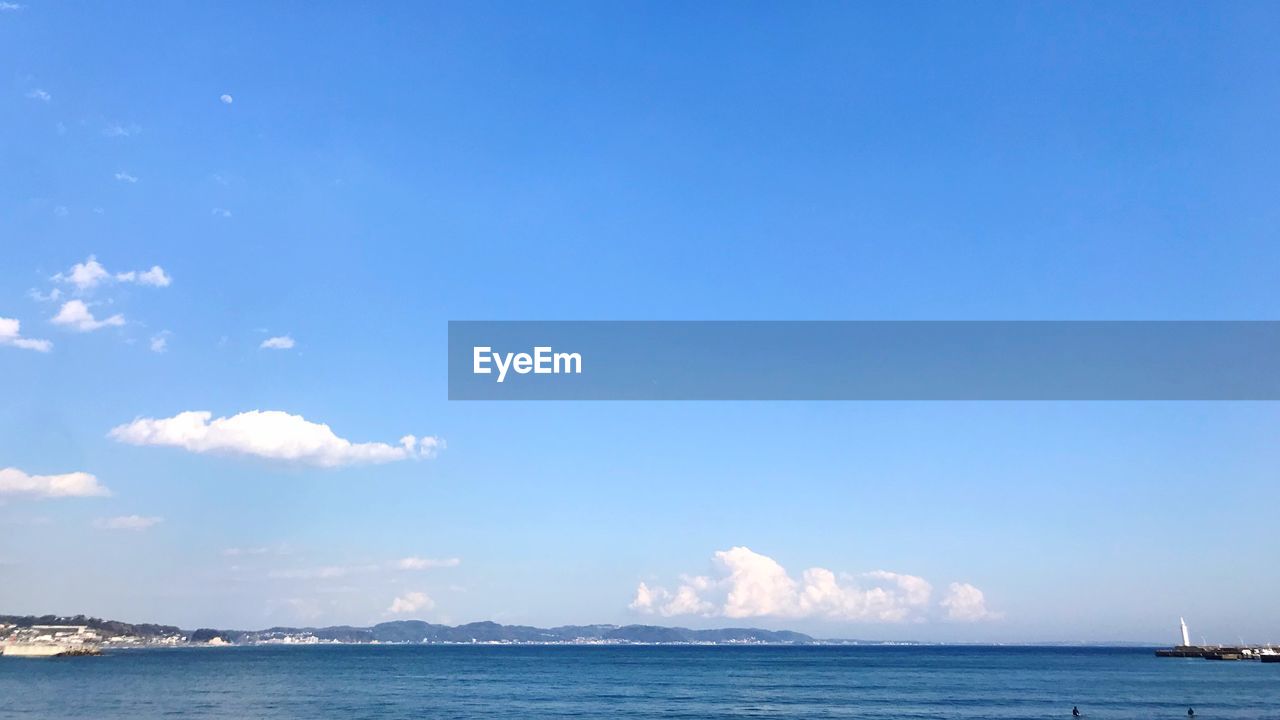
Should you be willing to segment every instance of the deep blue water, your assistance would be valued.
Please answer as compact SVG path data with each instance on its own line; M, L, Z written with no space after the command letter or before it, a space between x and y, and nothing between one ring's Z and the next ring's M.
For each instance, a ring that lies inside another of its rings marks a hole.
M1154 658L1150 650L1101 648L840 647L329 646L260 647L122 650L98 658L30 659L0 658L0 718L306 718L631 718L1068 718L1075 704L1090 718L1183 718L1190 704L1201 718L1280 718L1280 664Z

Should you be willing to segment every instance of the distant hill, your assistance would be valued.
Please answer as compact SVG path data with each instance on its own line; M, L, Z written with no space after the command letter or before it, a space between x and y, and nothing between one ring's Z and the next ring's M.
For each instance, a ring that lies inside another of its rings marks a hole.
M504 625L489 621L452 626L413 620L384 622L368 627L342 626L314 627L274 627L253 631L207 628L185 631L174 626L123 623L84 616L0 616L0 623L28 627L32 625L87 625L108 635L131 635L142 638L181 635L192 642L203 643L217 637L230 642L258 642L286 636L313 635L321 640L355 643L379 642L384 643L450 643L491 642L533 643L588 641L603 641L643 643L745 643L803 644L816 642L814 638L801 633L750 628L732 628L705 630L645 625L589 625L546 628L518 625Z
M230 631L222 635L223 639L251 641L267 639L274 635L294 635L309 633L323 640L335 640L347 642L388 642L411 643L451 642L455 643L490 642L542 643L548 642L605 641L644 643L743 642L776 643L815 643L812 637L797 632L741 628L706 630L640 625L619 626L608 625L565 626L546 628L518 625L504 625L489 621L452 626L408 620L381 623L367 628L345 626L323 627L277 627L250 633Z
M133 624L110 620L104 620L83 615L67 616L46 615L42 616L22 616L0 615L0 624L15 625L19 627L29 627L35 625L83 625L102 632L105 636L127 635L146 638L177 635L186 636L186 632L175 626L151 624Z

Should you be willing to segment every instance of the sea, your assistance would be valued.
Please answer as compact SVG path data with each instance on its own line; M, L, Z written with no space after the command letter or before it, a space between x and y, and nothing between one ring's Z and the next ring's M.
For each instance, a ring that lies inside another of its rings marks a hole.
M1088 719L1186 719L1189 707L1205 720L1280 718L1280 664L1155 658L1150 648L867 646L624 646L310 645L116 650L97 657L50 659L0 658L0 718L135 720L147 718L326 719L659 718L793 718L936 719L1070 718L1074 706Z

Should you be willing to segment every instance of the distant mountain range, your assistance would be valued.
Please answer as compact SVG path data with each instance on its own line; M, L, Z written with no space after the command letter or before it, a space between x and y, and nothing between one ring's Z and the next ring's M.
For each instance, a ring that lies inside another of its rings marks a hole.
M0 615L0 626L11 625L24 628L34 625L85 625L100 631L104 637L129 636L152 642L162 639L204 643L216 637L232 643L254 643L311 635L319 640L353 643L487 643L491 642L532 643L610 642L645 644L676 644L699 643L737 644L743 643L788 644L930 645L935 643L915 641L875 641L844 639L816 639L803 633L752 628L730 628L703 630L647 625L573 625L548 628L481 622L452 626L413 620L385 622L371 626L275 627L253 631L202 628L192 631L169 625L128 623L85 616L28 616ZM1015 646L1122 647L1155 647L1161 643L1122 641L1040 641L1004 643ZM0 640L7 633L0 627Z
M0 625L13 625L23 629L35 625L84 625L101 632L106 636L129 635L137 637L148 638L187 634L177 626L150 624L134 624L88 617L83 615L67 616L46 615L42 616L26 616L0 615Z
M275 627L259 631L227 631L204 629L192 633L193 641L207 640L217 635L230 642L255 642L288 635L312 635L321 640L334 640L343 642L450 643L488 642L547 643L582 641L603 641L645 643L740 643L745 642L799 644L815 642L814 638L800 633L749 628L734 628L703 630L642 625L615 626L607 625L564 626L549 628L502 624L486 621L453 626L409 620L380 623L370 627L337 626L323 627Z
M149 624L132 624L82 616L0 616L0 623L26 627L33 625L87 625L108 635L126 635L148 638L182 635L192 642L206 642L216 637L231 642L259 642L291 636L312 635L320 640L356 643L468 643L473 642L554 643L586 641L657 644L672 643L745 643L802 644L819 642L810 636L792 631L773 631L754 628L729 628L704 630L646 625L591 625L545 628L517 625L504 625L489 621L452 626L413 620L385 622L368 627L342 626L314 627L276 627L254 631L203 628L188 632L173 626Z

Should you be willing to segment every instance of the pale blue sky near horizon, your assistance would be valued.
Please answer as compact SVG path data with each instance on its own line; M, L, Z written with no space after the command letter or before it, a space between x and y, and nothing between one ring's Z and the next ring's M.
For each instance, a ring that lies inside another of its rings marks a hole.
M1273 44L1280 8L1266 3L980 4L697 3L67 4L28 1L0 16L0 317L20 320L22 336L54 342L47 354L0 344L0 465L35 475L92 472L112 496L42 499L0 495L0 612L82 612L126 620L223 627L376 622L406 616L450 623L484 619L542 625L600 622L791 628L825 636L975 641L1172 640L1180 614L1210 641L1280 641L1275 529L1278 407L1268 403L456 403L446 401L445 323L460 319L1275 319L1280 169L1280 61ZM853 576L881 569L926 578L935 594L905 622L801 613L747 617L645 614L629 608L639 582L674 590L684 575L714 576L713 554L739 545L775 559L797 580L813 566ZM328 425L344 439L393 443L404 434L440 436L448 445L436 458L337 468L118 443L106 433L139 417L166 418L187 411L280 410ZM50 321L75 289L50 279L93 256L112 273L164 267L168 288L113 282L81 296L98 319L122 313L124 325L77 333ZM936 605L953 581L980 587L991 615L973 623L948 618ZM459 565L407 572L391 566L404 557L458 558ZM98 528L105 517L163 517L141 532ZM409 592L433 601L409 615L388 610ZM259 350L264 338L288 335L293 349ZM61 288L57 303L29 297Z

